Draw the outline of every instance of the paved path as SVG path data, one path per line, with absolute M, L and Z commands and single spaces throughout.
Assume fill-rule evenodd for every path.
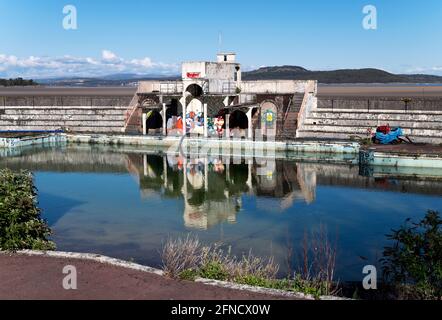
M 208 299 L 219 300 L 247 300 L 278 299 L 278 297 L 262 294 L 217 287 L 192 282 L 171 280 L 157 275 L 109 265 L 96 262 L 74 259 L 52 258 L 40 256 L 29 256 L 17 254 L 12 255 L 0 253 L 0 299 L 103 299 L 142 300 L 171 300 L 204 300 Z M 61 272 L 66 265 L 73 265 L 77 268 L 78 290 L 65 290 L 62 286 L 63 277 L 67 276 Z

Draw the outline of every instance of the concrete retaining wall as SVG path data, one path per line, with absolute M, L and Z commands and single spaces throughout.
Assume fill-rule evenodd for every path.
M 409 100 L 405 100 L 400 97 L 378 97 L 374 98 L 368 97 L 320 97 L 318 100 L 318 108 L 333 109 L 362 110 L 360 111 L 383 110 L 391 110 L 414 111 L 442 111 L 442 98 L 432 97 L 417 97 L 409 98 Z
M 401 127 L 406 135 L 416 142 L 442 144 L 442 98 L 415 98 L 405 101 L 399 98 L 336 98 L 318 98 L 317 106 L 310 106 L 299 123 L 297 134 L 297 138 L 334 139 L 350 140 L 355 137 L 364 138 L 371 137 L 371 133 L 379 126 L 388 124 L 392 127 Z
M 9 130 L 14 131 L 27 130 L 25 131 L 56 130 L 62 129 L 70 132 L 88 133 L 94 132 L 121 133 L 125 123 L 125 113 L 128 106 L 4 106 L 0 108 L 0 130 L 5 131 Z

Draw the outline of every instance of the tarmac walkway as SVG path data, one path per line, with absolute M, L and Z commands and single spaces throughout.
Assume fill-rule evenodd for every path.
M 213 286 L 195 282 L 174 280 L 151 273 L 129 269 L 92 261 L 75 259 L 0 253 L 0 299 L 51 300 L 167 300 L 254 300 L 287 299 L 289 297 L 283 297 Z M 68 275 L 63 273 L 63 268 L 68 265 L 75 266 L 77 271 L 77 290 L 67 290 L 63 288 L 63 279 Z

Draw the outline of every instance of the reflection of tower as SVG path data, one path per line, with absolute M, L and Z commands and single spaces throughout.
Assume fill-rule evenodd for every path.
M 294 202 L 298 200 L 304 201 L 310 203 L 314 201 L 316 184 L 315 173 L 310 171 L 305 171 L 303 166 L 287 161 L 277 161 L 273 160 L 266 160 L 261 162 L 261 167 L 257 171 L 257 177 L 258 183 L 256 192 L 259 197 L 257 199 L 258 206 L 268 211 L 282 211 L 292 207 Z
M 236 216 L 238 209 L 241 205 L 241 201 L 236 197 L 229 197 L 229 192 L 225 188 L 222 196 L 215 196 L 212 200 L 209 183 L 209 161 L 206 157 L 202 159 L 184 160 L 184 171 L 183 169 L 184 181 L 182 191 L 184 199 L 184 216 L 185 226 L 190 228 L 207 229 L 224 221 L 231 223 L 236 223 Z M 215 185 L 211 187 L 218 189 L 225 187 L 221 185 Z
M 307 203 L 311 203 L 315 201 L 316 197 L 316 171 L 310 169 L 304 164 L 300 164 L 296 164 L 297 170 L 297 177 L 301 190 L 303 196 Z

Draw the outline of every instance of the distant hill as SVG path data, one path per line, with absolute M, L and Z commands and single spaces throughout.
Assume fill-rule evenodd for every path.
M 178 76 L 148 75 L 126 74 L 116 74 L 100 77 L 85 77 L 65 78 L 61 78 L 39 79 L 39 84 L 50 86 L 60 86 L 83 87 L 90 87 L 113 86 L 137 86 L 138 81 L 149 80 L 177 80 Z
M 369 68 L 363 69 L 346 69 L 330 71 L 311 71 L 298 66 L 275 66 L 273 67 L 265 67 L 252 71 L 243 73 L 243 80 L 272 80 L 277 79 L 286 80 L 290 79 L 303 80 L 317 80 L 321 83 L 331 84 L 354 83 L 442 83 L 442 76 L 418 74 L 408 75 L 401 74 L 397 75 L 382 70 Z

